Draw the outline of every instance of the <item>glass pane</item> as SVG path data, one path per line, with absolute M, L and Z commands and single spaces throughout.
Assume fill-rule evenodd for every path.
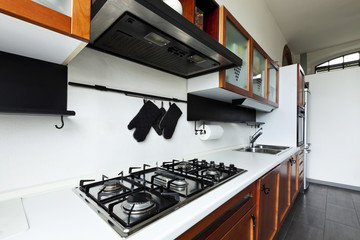
M 347 62 L 359 60 L 359 53 L 354 53 L 352 54 L 351 54 L 344 56 L 344 62 Z
M 265 58 L 254 46 L 253 55 L 253 93 L 259 96 L 264 97 L 265 97 Z
M 235 68 L 226 70 L 226 82 L 230 83 L 243 89 L 247 90 L 248 85 L 247 80 L 248 72 L 247 74 L 248 58 L 248 39 L 244 37 L 238 29 L 228 20 L 226 22 L 226 47 L 241 58 L 243 61 L 241 68 Z
M 273 66 L 272 64 L 269 64 L 269 71 L 268 69 L 269 75 L 269 94 L 268 99 L 273 102 L 276 103 L 276 99 L 277 85 L 276 83 L 277 79 L 277 71 Z
M 339 57 L 339 58 L 334 59 L 330 61 L 329 60 L 329 65 L 332 65 L 339 64 L 343 63 L 343 57 Z
M 328 62 L 326 62 L 322 64 L 317 67 L 321 67 L 328 66 Z
M 31 0 L 47 7 L 63 14 L 71 17 L 71 0 Z

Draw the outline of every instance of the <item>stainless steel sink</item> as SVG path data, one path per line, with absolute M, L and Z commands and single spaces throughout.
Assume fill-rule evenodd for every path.
M 263 144 L 254 146 L 254 148 L 265 149 L 269 149 L 284 150 L 290 148 L 286 146 L 282 146 L 268 145 L 261 145 Z
M 256 145 L 253 147 L 246 147 L 238 149 L 235 149 L 235 151 L 248 152 L 259 153 L 270 154 L 274 155 L 283 153 L 284 152 L 290 148 L 286 146 L 264 145 Z

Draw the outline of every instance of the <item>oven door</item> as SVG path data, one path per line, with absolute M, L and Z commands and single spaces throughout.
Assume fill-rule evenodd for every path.
M 305 111 L 303 107 L 298 107 L 297 110 L 297 147 L 305 145 L 304 144 L 304 137 L 305 131 L 304 133 L 305 115 Z

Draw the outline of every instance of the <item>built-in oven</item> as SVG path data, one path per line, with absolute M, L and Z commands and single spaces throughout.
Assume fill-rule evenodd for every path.
M 304 144 L 304 138 L 305 130 L 304 132 L 305 118 L 305 109 L 302 107 L 298 106 L 297 109 L 297 146 L 303 146 Z

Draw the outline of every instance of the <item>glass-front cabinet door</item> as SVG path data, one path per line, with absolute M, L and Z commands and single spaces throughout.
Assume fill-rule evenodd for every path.
M 278 78 L 279 78 L 278 71 L 279 68 L 277 64 L 274 62 L 270 60 L 268 62 L 268 75 L 267 73 L 268 79 L 268 103 L 276 107 L 278 107 L 278 87 L 279 83 Z
M 253 45 L 252 67 L 252 87 L 253 97 L 255 98 L 259 97 L 265 99 L 267 98 L 267 78 L 266 73 L 267 67 L 267 61 L 266 54 L 256 42 L 254 42 Z
M 243 62 L 242 66 L 233 68 L 220 72 L 220 87 L 224 88 L 231 91 L 238 93 L 245 96 L 250 96 L 249 89 L 250 91 L 249 76 L 250 42 L 251 37 L 235 18 L 231 14 L 224 6 L 221 6 L 220 21 L 221 31 L 220 38 L 220 42 L 230 50 L 241 58 Z

